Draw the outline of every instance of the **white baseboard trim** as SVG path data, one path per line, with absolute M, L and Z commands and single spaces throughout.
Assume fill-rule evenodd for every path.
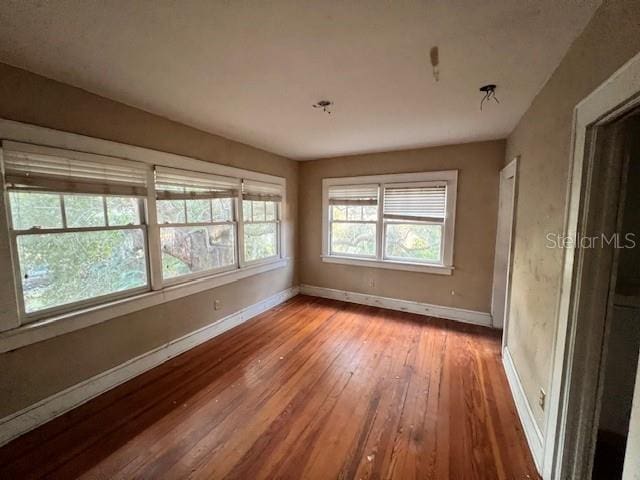
M 453 320 L 490 327 L 492 324 L 492 319 L 489 313 L 417 302 L 346 291 L 314 286 L 304 284 L 300 286 L 300 293 L 313 296 L 338 300 L 354 303 L 379 307 L 429 316 Z
M 508 348 L 506 345 L 503 349 L 503 364 L 508 382 L 520 421 L 522 425 L 526 439 L 533 457 L 535 465 L 540 475 L 542 471 L 541 468 L 544 454 L 543 445 L 543 438 L 541 430 L 535 420 L 529 401 L 528 401 Z
M 113 368 L 68 388 L 4 418 L 0 420 L 0 446 L 88 401 L 97 396 L 149 370 L 186 351 L 231 329 L 300 293 L 298 287 L 293 287 L 276 294 L 208 325 L 143 354 Z

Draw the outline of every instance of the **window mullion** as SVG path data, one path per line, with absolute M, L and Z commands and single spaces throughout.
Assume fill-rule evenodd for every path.
M 383 208 L 384 202 L 384 185 L 379 183 L 378 188 L 378 217 L 376 227 L 377 242 L 376 243 L 376 260 L 382 260 L 384 256 L 384 239 L 385 241 L 384 228 Z
M 275 223 L 276 235 L 276 251 L 279 258 L 283 258 L 282 233 L 282 222 L 280 221 L 281 215 L 280 209 L 281 207 L 281 203 L 273 203 Z M 265 222 L 267 218 L 266 209 L 266 205 L 265 208 Z
M 62 228 L 65 229 L 67 228 L 67 220 L 65 204 L 64 200 L 64 196 L 63 194 L 59 194 L 59 196 L 61 212 Z
M 237 231 L 236 240 L 237 254 L 236 256 L 238 264 L 238 268 L 242 268 L 245 264 L 244 253 L 244 211 L 243 207 L 244 203 L 242 196 L 240 196 L 235 198 L 234 203 L 234 214 L 236 219 Z
M 107 205 L 107 200 L 106 196 L 102 196 L 103 210 L 103 211 L 105 226 L 109 227 L 109 221 Z
M 185 222 L 189 223 L 188 222 L 189 220 L 188 217 L 187 201 L 186 200 L 182 200 L 184 213 Z
M 160 228 L 158 224 L 157 217 L 156 196 L 154 170 L 150 167 L 147 172 L 147 197 L 145 214 L 146 218 L 148 235 L 148 260 L 150 275 L 150 281 L 152 290 L 158 290 L 162 288 L 162 264 Z

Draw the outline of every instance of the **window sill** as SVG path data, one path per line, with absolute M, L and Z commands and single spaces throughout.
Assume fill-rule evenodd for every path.
M 261 264 L 221 273 L 175 285 L 166 287 L 160 290 L 147 292 L 96 306 L 40 320 L 0 333 L 0 353 L 6 352 L 107 321 L 111 319 L 227 284 L 261 273 L 285 267 L 289 262 L 288 257 Z
M 328 263 L 351 265 L 367 267 L 407 271 L 443 275 L 452 275 L 454 268 L 453 266 L 435 265 L 428 265 L 386 260 L 382 261 L 373 259 L 367 259 L 348 257 L 331 256 L 323 255 L 321 261 Z

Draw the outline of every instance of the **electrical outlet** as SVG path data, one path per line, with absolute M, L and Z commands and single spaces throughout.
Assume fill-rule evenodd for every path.
M 372 277 L 370 280 L 369 278 L 369 287 L 374 288 L 375 286 L 375 281 Z
M 538 404 L 543 411 L 544 411 L 545 407 L 546 396 L 546 392 L 541 388 L 540 387 L 538 399 Z
M 219 310 L 220 308 L 221 304 L 220 300 L 214 300 L 214 310 Z

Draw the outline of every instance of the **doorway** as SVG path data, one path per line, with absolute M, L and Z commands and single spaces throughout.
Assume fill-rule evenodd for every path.
M 508 306 L 508 295 L 510 279 L 512 252 L 512 234 L 514 227 L 514 220 L 516 189 L 517 157 L 500 171 L 498 216 L 494 264 L 492 299 L 491 311 L 492 317 L 492 324 L 494 328 L 503 328 L 503 342 L 506 337 Z
M 640 110 L 618 121 L 616 127 L 619 131 L 616 140 L 622 144 L 617 148 L 615 161 L 621 162 L 620 195 L 613 260 L 610 274 L 609 303 L 605 319 L 596 412 L 594 423 L 595 441 L 592 475 L 593 480 L 616 480 L 622 478 L 632 407 L 637 366 L 640 349 L 640 243 L 640 194 Z
M 638 138 L 638 130 L 634 130 L 640 108 L 640 55 L 638 55 L 578 105 L 574 115 L 574 151 L 571 164 L 565 236 L 573 240 L 572 245 L 564 250 L 564 266 L 560 299 L 551 386 L 548 408 L 542 474 L 545 479 L 590 479 L 599 474 L 595 461 L 599 432 L 616 422 L 631 440 L 637 436 L 640 399 L 634 397 L 633 389 L 623 385 L 635 383 L 638 347 L 630 330 L 620 324 L 630 321 L 620 317 L 620 309 L 623 296 L 632 297 L 636 283 L 634 271 L 639 271 L 636 263 L 640 242 L 628 249 L 632 256 L 623 253 L 626 240 L 625 230 L 639 228 L 631 219 L 635 217 L 633 203 L 638 195 L 638 187 L 630 184 L 632 172 L 630 168 L 640 162 L 640 157 L 633 153 L 632 140 Z M 619 478 L 624 468 L 624 480 L 633 478 L 630 462 L 638 456 L 639 446 L 630 444 L 616 447 L 621 453 L 616 467 L 605 463 L 607 479 Z M 626 413 L 612 422 L 606 417 L 613 411 L 607 403 L 620 395 L 612 393 L 619 388 L 625 390 L 635 403 L 625 400 L 612 407 Z M 624 380 L 615 376 L 625 370 Z

